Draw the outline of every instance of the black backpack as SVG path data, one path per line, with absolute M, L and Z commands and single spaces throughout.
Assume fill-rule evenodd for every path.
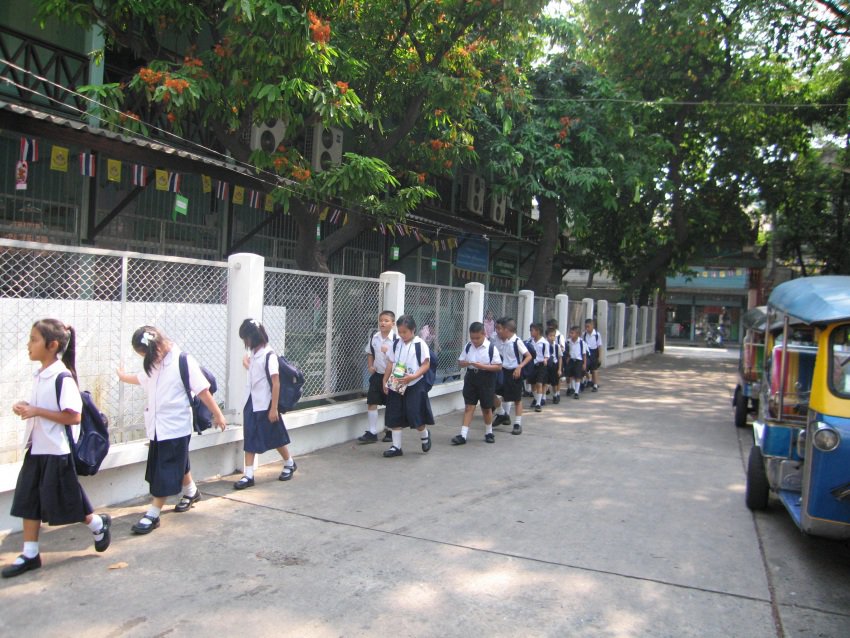
M 533 339 L 529 339 L 523 342 L 527 349 L 532 355 L 532 359 L 530 363 L 524 366 L 521 371 L 521 378 L 525 380 L 531 378 L 534 374 L 536 354 L 536 346 Z M 515 350 L 518 354 L 518 346 L 514 343 Z
M 493 343 L 490 343 L 488 349 L 489 361 L 491 365 L 493 362 L 493 358 L 495 346 Z M 467 342 L 465 349 L 465 353 L 468 355 L 470 349 L 473 343 Z
M 423 376 L 421 381 L 424 385 L 426 393 L 430 391 L 436 381 L 436 372 L 438 365 L 435 353 L 431 352 L 431 355 L 429 359 L 429 368 Z M 421 346 L 421 342 L 415 342 L 415 352 L 418 366 L 421 367 L 422 363 Z
M 282 355 L 278 355 L 280 392 L 279 390 L 278 412 L 282 414 L 294 408 L 302 396 L 303 386 L 305 382 L 305 378 L 302 372 L 297 366 L 290 362 Z M 269 360 L 273 353 L 267 353 L 265 365 L 266 374 L 270 387 L 272 386 L 272 381 L 269 369 Z
M 84 476 L 91 476 L 96 474 L 108 453 L 110 444 L 108 430 L 108 418 L 97 408 L 89 391 L 81 391 L 82 405 L 80 432 L 78 439 L 75 443 L 69 426 L 65 429 L 77 475 Z M 58 405 L 60 399 L 63 380 L 67 377 L 73 378 L 69 372 L 62 372 L 57 375 L 55 386 Z
M 187 353 L 181 352 L 179 356 L 179 370 L 181 379 L 192 409 L 193 421 L 193 428 L 199 435 L 212 426 L 213 416 L 209 409 L 197 396 L 192 394 L 189 383 L 189 377 L 187 357 Z M 200 368 L 210 385 L 209 390 L 212 395 L 217 391 L 217 384 L 215 376 L 207 369 L 202 366 Z

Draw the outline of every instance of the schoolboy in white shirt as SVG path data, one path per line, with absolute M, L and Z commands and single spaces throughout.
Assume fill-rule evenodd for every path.
M 536 412 L 542 412 L 542 401 L 544 389 L 548 376 L 547 370 L 547 366 L 549 358 L 548 353 L 548 343 L 543 335 L 543 326 L 539 323 L 533 323 L 530 325 L 531 337 L 535 344 L 534 373 L 530 380 L 533 390 L 534 400 L 530 407 Z
M 511 424 L 510 413 L 511 407 L 515 406 L 516 411 L 513 429 L 511 434 L 519 436 L 522 432 L 522 421 L 523 407 L 521 402 L 523 389 L 522 369 L 527 365 L 531 365 L 532 356 L 525 345 L 516 334 L 516 324 L 514 319 L 509 317 L 501 317 L 496 322 L 496 336 L 494 343 L 499 351 L 502 361 L 502 380 L 496 391 L 496 416 L 493 422 L 494 426 Z
M 385 405 L 385 395 L 383 391 L 383 379 L 388 360 L 387 356 L 398 339 L 394 330 L 395 315 L 392 311 L 384 310 L 378 316 L 378 331 L 373 333 L 364 351 L 367 356 L 367 365 L 370 375 L 367 396 L 367 407 L 368 429 L 356 440 L 362 444 L 368 444 L 377 442 L 378 405 Z M 383 441 L 387 442 L 392 440 L 390 432 L 387 428 Z
M 570 328 L 569 337 L 566 343 L 566 349 L 565 356 L 568 360 L 567 365 L 567 370 L 568 382 L 573 390 L 573 399 L 579 399 L 580 387 L 580 383 L 587 367 L 587 351 L 585 343 L 579 336 L 579 329 L 577 325 Z
M 480 403 L 485 426 L 485 443 L 495 443 L 493 429 L 493 413 L 497 376 L 502 367 L 501 355 L 496 348 L 486 337 L 484 323 L 474 321 L 469 328 L 470 340 L 461 353 L 458 360 L 461 368 L 466 368 L 462 393 L 464 398 L 465 407 L 461 432 L 450 440 L 453 445 L 464 445 L 467 441 L 469 429 L 474 413 L 475 406 Z
M 601 366 L 601 356 L 603 351 L 601 337 L 599 333 L 594 327 L 594 321 L 588 318 L 585 322 L 585 331 L 582 335 L 583 340 L 587 346 L 588 352 L 587 360 L 588 362 L 587 371 L 591 374 L 592 392 L 598 392 L 598 370 Z

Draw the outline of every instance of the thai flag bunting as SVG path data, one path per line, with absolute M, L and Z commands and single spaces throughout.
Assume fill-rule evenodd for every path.
M 38 142 L 34 139 L 22 137 L 20 141 L 20 159 L 23 161 L 27 161 L 34 162 L 38 161 Z
M 80 171 L 82 176 L 95 177 L 96 167 L 96 158 L 94 154 L 86 153 L 81 153 L 79 157 L 80 163 Z
M 132 186 L 143 187 L 148 184 L 149 174 L 148 170 L 144 165 L 134 164 L 132 174 Z
M 386 235 L 386 231 L 385 227 L 383 223 L 380 223 L 379 225 L 380 231 L 382 235 Z
M 175 172 L 169 174 L 168 190 L 172 192 L 179 193 L 180 189 L 181 181 L 181 177 L 179 173 Z
M 338 221 L 341 215 L 341 211 L 339 209 L 335 209 L 330 219 L 331 223 L 332 223 L 336 224 Z
M 216 197 L 221 200 L 227 201 L 229 198 L 229 184 L 226 182 L 221 180 L 217 180 L 216 185 Z
M 260 208 L 261 202 L 261 193 L 257 191 L 252 190 L 249 197 L 249 203 L 251 207 L 256 208 Z

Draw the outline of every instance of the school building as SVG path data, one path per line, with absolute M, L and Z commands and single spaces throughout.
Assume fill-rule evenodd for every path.
M 104 46 L 98 32 L 49 21 L 42 30 L 36 22 L 32 3 L 14 0 L 0 6 L 0 228 L 0 238 L 217 260 L 239 252 L 262 254 L 271 267 L 296 268 L 297 229 L 293 218 L 265 199 L 270 185 L 250 170 L 230 160 L 213 136 L 198 121 L 187 123 L 183 139 L 170 134 L 164 114 L 140 103 L 129 108 L 150 125 L 148 137 L 132 136 L 104 129 L 90 113 L 90 105 L 75 89 L 81 86 L 124 81 L 138 70 L 139 61 L 127 51 L 107 51 L 99 64 L 86 54 Z M 537 244 L 526 237 L 533 224 L 532 207 L 494 194 L 493 186 L 485 177 L 465 169 L 449 179 L 429 179 L 441 198 L 421 207 L 403 223 L 367 229 L 328 258 L 329 270 L 336 274 L 373 277 L 386 270 L 402 271 L 410 281 L 458 287 L 470 282 L 482 282 L 488 290 L 513 293 L 521 287 L 532 266 Z M 325 139 L 318 128 L 313 136 L 314 168 L 321 171 L 322 155 L 340 158 L 347 141 L 343 130 Z M 325 238 L 346 221 L 345 210 L 323 209 L 316 237 Z M 253 142 L 280 133 L 275 122 L 260 126 L 246 126 L 242 134 Z M 561 292 L 561 273 L 571 265 L 555 264 L 551 293 Z

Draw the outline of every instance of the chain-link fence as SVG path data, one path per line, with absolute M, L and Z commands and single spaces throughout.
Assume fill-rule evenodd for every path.
M 611 350 L 616 348 L 617 344 L 617 339 L 618 321 L 617 323 L 618 314 L 616 305 L 612 304 L 609 308 L 609 311 L 607 317 L 607 340 L 606 349 Z
M 384 285 L 380 280 L 352 277 L 336 276 L 270 268 L 265 273 L 263 322 L 269 334 L 271 345 L 298 365 L 305 374 L 303 401 L 333 397 L 360 392 L 368 386 L 368 375 L 364 351 L 373 332 L 377 329 L 378 315 L 383 309 Z
M 505 317 L 512 318 L 517 322 L 519 310 L 519 296 L 514 294 L 497 293 L 487 291 L 484 297 L 484 324 L 490 338 L 491 334 L 491 321 L 494 323 L 497 319 Z
M 533 321 L 536 323 L 542 323 L 545 329 L 546 322 L 550 319 L 557 319 L 557 309 L 556 300 L 553 298 L 538 297 L 534 296 L 533 313 Z
M 561 332 L 565 333 L 566 335 L 571 327 L 576 326 L 579 328 L 580 333 L 584 330 L 585 310 L 585 306 L 584 302 L 578 301 L 569 301 L 568 306 L 569 325 L 562 328 Z
M 211 370 L 219 381 L 219 397 L 226 393 L 226 293 L 227 269 L 224 263 L 152 257 L 104 251 L 0 240 L 0 352 L 0 395 L 6 401 L 29 400 L 35 364 L 28 360 L 26 345 L 33 322 L 43 318 L 56 318 L 76 329 L 76 366 L 81 388 L 91 391 L 98 406 L 109 416 L 112 442 L 124 442 L 144 437 L 142 390 L 119 383 L 115 371 L 121 364 L 129 371 L 141 370 L 141 359 L 130 348 L 131 333 L 142 324 L 154 324 Z M 0 464 L 18 461 L 25 424 L 6 409 L 0 411 Z
M 635 333 L 633 329 L 633 324 L 636 318 L 631 306 L 627 305 L 625 308 L 624 323 L 624 347 L 632 347 L 635 345 L 634 341 Z
M 466 298 L 468 293 L 465 289 L 421 284 L 407 283 L 406 288 L 405 312 L 413 316 L 417 324 L 418 336 L 424 340 L 437 358 L 438 365 L 437 378 L 438 383 L 460 377 L 460 370 L 457 359 L 467 340 L 467 328 L 464 324 Z

